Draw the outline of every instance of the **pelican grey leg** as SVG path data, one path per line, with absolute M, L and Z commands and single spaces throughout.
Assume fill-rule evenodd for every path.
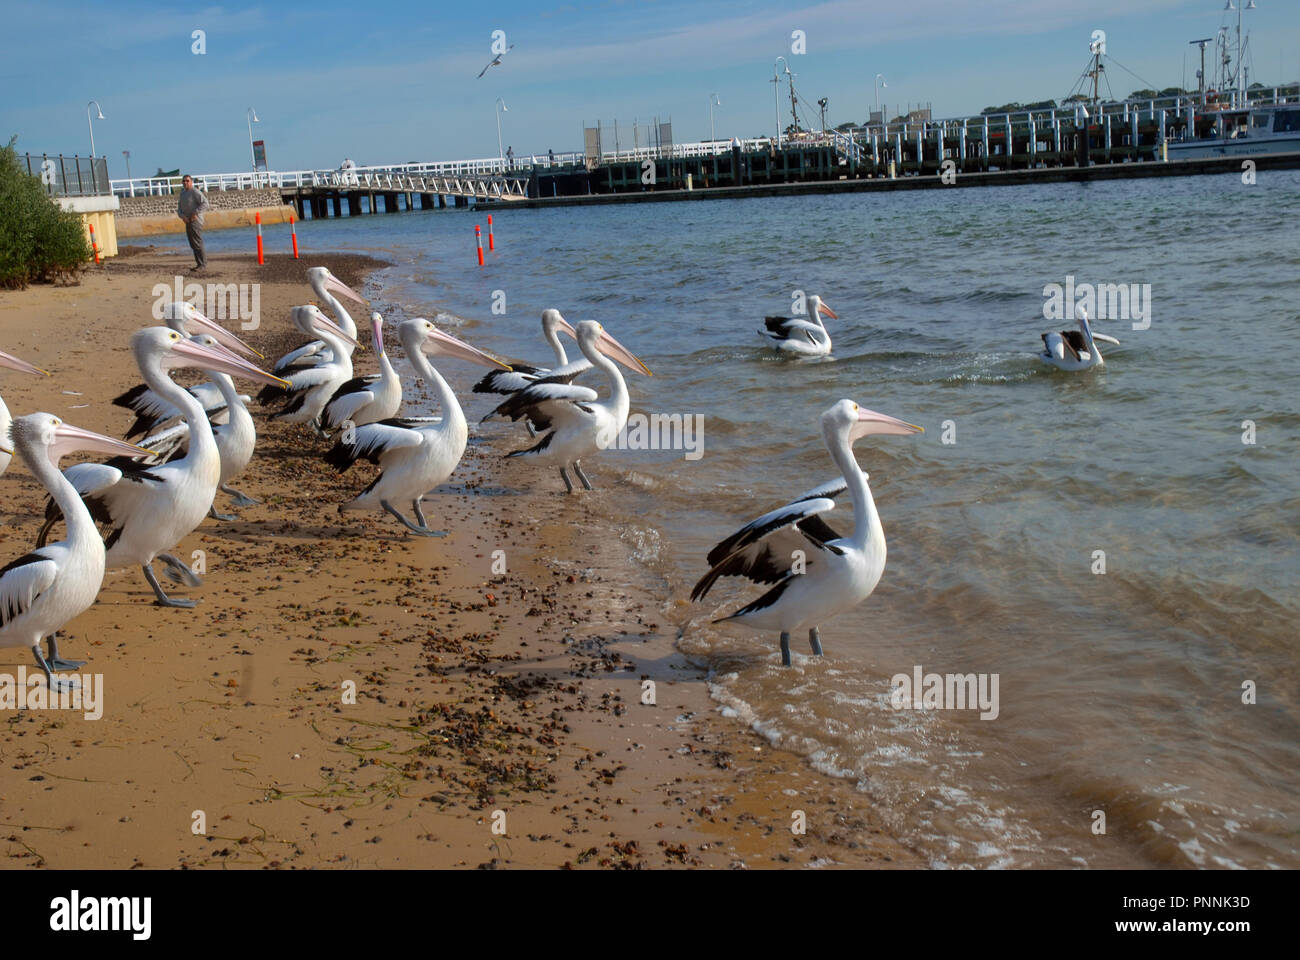
M 171 598 L 166 595 L 158 581 L 156 576 L 150 564 L 143 564 L 142 569 L 148 582 L 155 592 L 157 605 L 166 607 L 187 608 L 194 608 L 197 604 L 197 600 L 186 598 Z
M 47 662 L 42 653 L 39 642 L 32 647 L 33 654 L 37 665 L 44 673 L 47 680 L 48 688 L 52 691 L 68 691 L 73 689 L 77 686 L 76 682 L 60 680 L 56 681 L 51 670 L 51 664 Z
M 209 507 L 208 516 L 219 521 L 228 522 L 235 521 L 239 519 L 236 515 L 230 514 L 223 514 L 216 511 L 215 504 Z
M 823 654 L 818 628 L 815 627 L 809 630 L 809 640 L 811 651 L 815 656 L 822 656 Z
M 430 537 L 440 537 L 448 535 L 446 531 L 432 531 L 425 525 L 418 526 L 414 525 L 386 500 L 381 502 L 383 509 L 395 517 L 409 530 L 419 535 Z M 417 503 L 416 508 L 417 514 L 423 522 L 423 518 Z
M 246 494 L 226 484 L 220 484 L 219 489 L 232 497 L 235 506 L 244 507 L 261 504 L 261 501 Z
M 536 436 L 536 432 L 530 420 L 525 419 L 525 425 L 530 437 L 535 438 Z
M 191 587 L 197 587 L 202 585 L 202 580 L 194 573 L 192 569 L 178 558 L 170 554 L 159 554 L 157 558 L 166 565 L 165 575 L 171 580 L 176 583 Z
M 310 423 L 310 425 L 318 437 L 322 439 L 329 440 L 331 435 L 323 429 L 318 419 L 313 419 Z
M 566 487 L 566 493 L 573 493 L 573 486 L 565 468 L 563 467 L 558 469 Z
M 781 649 L 783 666 L 791 666 L 790 637 L 789 632 L 782 632 L 780 638 L 780 645 Z
M 573 463 L 574 470 L 583 486 L 585 490 L 591 491 L 593 488 L 585 473 L 581 469 L 579 461 L 575 460 Z
M 47 660 L 50 668 L 61 670 L 71 670 L 79 668 L 85 665 L 86 661 L 66 660 L 60 657 L 57 642 L 57 630 L 47 638 L 49 651 Z

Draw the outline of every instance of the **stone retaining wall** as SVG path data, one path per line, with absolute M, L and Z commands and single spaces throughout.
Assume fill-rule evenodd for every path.
M 210 213 L 220 210 L 233 210 L 273 208 L 283 205 L 280 191 L 276 189 L 212 191 L 206 192 Z M 177 194 L 161 196 L 121 197 L 121 206 L 118 216 L 123 218 L 176 216 Z

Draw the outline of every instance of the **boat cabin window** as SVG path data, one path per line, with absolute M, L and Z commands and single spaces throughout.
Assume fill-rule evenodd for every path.
M 1251 128 L 1267 128 L 1269 125 L 1269 113 L 1256 113 L 1251 116 Z
M 1283 111 L 1276 111 L 1274 115 L 1275 119 L 1274 131 L 1275 133 L 1300 131 L 1300 110 L 1287 110 Z

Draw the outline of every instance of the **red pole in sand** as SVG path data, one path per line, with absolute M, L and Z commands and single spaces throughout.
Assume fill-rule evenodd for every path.
M 264 264 L 264 257 L 263 238 L 262 234 L 260 212 L 255 212 L 255 222 L 257 226 L 257 258 L 259 266 Z
M 299 258 L 298 242 L 296 236 L 296 231 L 294 215 L 290 214 L 290 219 L 292 239 L 293 255 L 295 259 Z
M 476 239 L 478 264 L 480 267 L 484 265 L 484 257 L 481 239 L 481 226 L 476 224 L 475 227 L 475 235 Z
M 487 218 L 489 241 L 489 251 L 494 251 L 493 217 L 490 213 Z
M 100 258 L 97 243 L 95 239 L 94 223 L 88 223 L 88 225 L 94 258 L 95 265 L 100 265 Z

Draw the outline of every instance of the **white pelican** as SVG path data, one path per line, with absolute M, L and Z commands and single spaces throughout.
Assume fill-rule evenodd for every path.
M 170 579 L 196 586 L 200 583 L 187 564 L 164 552 L 200 525 L 212 505 L 222 471 L 216 443 L 201 404 L 169 377 L 167 371 L 179 368 L 197 368 L 212 372 L 222 372 L 259 382 L 276 383 L 283 382 L 223 348 L 203 345 L 163 326 L 139 330 L 131 337 L 131 346 L 146 383 L 164 399 L 182 409 L 189 428 L 189 449 L 184 457 L 154 466 L 123 457 L 104 464 L 84 463 L 72 466 L 65 472 L 95 519 L 112 527 L 105 543 L 109 568 L 139 563 L 161 606 L 194 607 L 196 600 L 168 598 L 159 584 L 151 565 L 155 558 L 166 563 Z M 62 511 L 56 500 L 47 505 L 46 522 L 37 541 L 42 544 Z
M 363 306 L 368 305 L 366 300 L 337 278 L 326 267 L 314 267 L 307 271 L 308 280 L 317 296 L 326 303 L 334 315 L 335 323 L 355 343 L 358 331 L 354 321 L 342 304 L 332 293 L 337 293 L 350 299 Z M 309 342 L 281 357 L 272 369 L 279 376 L 287 368 L 300 369 L 333 360 L 333 351 L 329 344 L 320 339 Z
M 714 622 L 737 621 L 765 630 L 779 630 L 783 665 L 790 666 L 789 633 L 807 628 L 813 655 L 822 655 L 818 627 L 824 620 L 857 606 L 875 590 L 886 562 L 886 542 L 865 472 L 861 471 L 850 448 L 856 439 L 873 434 L 905 435 L 922 432 L 922 428 L 864 408 L 845 398 L 820 416 L 824 440 L 843 477 L 811 489 L 784 506 L 763 515 L 714 547 L 707 556 L 711 569 L 693 588 L 691 600 L 702 599 L 719 576 L 743 576 L 757 583 L 776 585 L 742 609 Z M 853 535 L 841 538 L 819 515 L 835 507 L 833 498 L 847 489 L 854 503 Z
M 164 324 L 184 336 L 210 335 L 227 349 L 251 359 L 262 359 L 262 355 L 237 336 L 202 314 L 193 304 L 181 301 L 165 304 L 163 312 Z M 180 419 L 183 415 L 181 410 L 161 398 L 143 382 L 114 399 L 112 404 L 134 411 L 136 419 L 125 435 L 128 440 L 156 430 L 170 421 Z M 214 422 L 222 422 L 225 417 L 226 400 L 214 380 L 187 388 L 188 392 L 203 405 L 210 418 L 216 418 Z
M 576 331 L 561 314 L 558 309 L 548 308 L 542 312 L 541 319 L 544 337 L 551 347 L 555 356 L 555 368 L 548 368 L 513 362 L 509 371 L 495 370 L 489 372 L 473 386 L 473 392 L 511 395 L 542 379 L 567 383 L 591 368 L 591 362 L 583 358 L 570 363 L 558 333 L 563 332 L 576 340 Z M 536 435 L 532 422 L 526 419 L 525 423 L 530 435 Z
M 1093 331 L 1083 307 L 1076 308 L 1079 331 L 1068 330 L 1041 334 L 1045 349 L 1038 356 L 1043 360 L 1065 371 L 1080 371 L 1105 364 L 1095 340 L 1120 345 L 1117 339 Z
M 382 332 L 383 318 L 375 311 L 371 315 L 372 345 L 377 357 L 381 373 L 355 377 L 339 387 L 325 405 L 321 415 L 322 427 L 328 432 L 350 422 L 354 427 L 392 418 L 397 415 L 402 403 L 402 383 L 385 352 Z
M 230 376 L 221 372 L 211 372 L 210 381 L 217 388 L 222 399 L 221 412 L 207 414 L 220 459 L 220 477 L 218 489 L 231 497 L 235 505 L 241 507 L 257 504 L 261 502 L 230 486 L 230 481 L 241 474 L 251 460 L 257 440 L 255 424 L 244 403 L 245 398 L 238 393 Z M 142 445 L 158 453 L 156 462 L 164 462 L 189 449 L 189 425 L 183 422 L 149 435 L 142 441 Z M 220 344 L 210 336 L 202 335 L 191 338 L 204 346 L 220 348 Z M 216 512 L 215 504 L 209 508 L 209 516 L 221 521 L 234 521 L 237 517 Z
M 339 507 L 340 512 L 365 509 L 381 509 L 393 515 L 412 532 L 426 536 L 444 536 L 446 531 L 431 531 L 420 507 L 423 495 L 449 478 L 462 456 L 469 436 L 466 420 L 453 391 L 423 354 L 440 354 L 506 370 L 510 367 L 467 344 L 436 329 L 427 319 L 415 318 L 399 324 L 399 337 L 409 361 L 435 392 L 443 413 L 442 420 L 390 419 L 345 431 L 324 458 L 341 473 L 359 459 L 367 459 L 379 465 L 382 472 L 360 495 Z M 412 523 L 393 504 L 411 502 L 416 523 Z
M 128 457 L 151 452 L 134 445 L 74 427 L 47 413 L 36 413 L 14 420 L 2 441 L 11 435 L 15 450 L 67 517 L 67 539 L 38 548 L 0 569 L 0 647 L 30 647 L 52 690 L 56 687 L 52 671 L 78 668 L 83 663 L 59 658 L 56 632 L 92 605 L 100 589 L 105 571 L 105 546 L 91 516 L 72 484 L 57 468 L 59 458 L 80 450 Z M 49 637 L 49 658 L 43 655 L 40 642 Z
M 42 376 L 51 376 L 48 372 L 7 353 L 0 351 L 0 366 L 26 373 Z M 0 443 L 7 442 L 9 429 L 12 419 L 9 410 L 0 396 Z M 12 459 L 10 453 L 6 451 L 0 451 L 0 474 L 4 473 Z
M 351 379 L 353 370 L 351 356 L 353 349 L 359 346 L 354 336 L 348 334 L 313 305 L 293 307 L 292 316 L 294 324 L 305 333 L 318 336 L 328 348 L 328 359 L 324 351 L 314 358 L 316 362 L 290 365 L 278 371 L 289 382 L 265 387 L 258 393 L 258 400 L 264 405 L 288 400 L 270 419 L 294 423 L 308 423 L 323 439 L 328 437 L 321 428 L 319 418 L 324 407 L 337 389 Z
M 483 419 L 503 415 L 514 421 L 525 416 L 541 429 L 549 431 L 535 447 L 509 453 L 507 457 L 530 457 L 559 465 L 559 471 L 569 493 L 574 490 L 565 466 L 571 463 L 584 489 L 591 490 L 591 485 L 580 465 L 581 458 L 612 445 L 626 424 L 630 403 L 625 381 L 610 356 L 630 369 L 653 375 L 645 365 L 594 321 L 582 321 L 577 325 L 576 338 L 583 353 L 593 366 L 606 374 L 610 383 L 610 399 L 599 403 L 597 392 L 589 387 L 544 378 L 514 394 Z
M 821 318 L 822 311 L 832 318 L 838 319 L 837 314 L 815 294 L 806 298 L 812 321 L 797 317 L 793 318 L 774 316 L 765 317 L 765 328 L 756 332 L 766 343 L 785 354 L 802 357 L 816 357 L 829 355 L 832 347 L 830 336 Z

